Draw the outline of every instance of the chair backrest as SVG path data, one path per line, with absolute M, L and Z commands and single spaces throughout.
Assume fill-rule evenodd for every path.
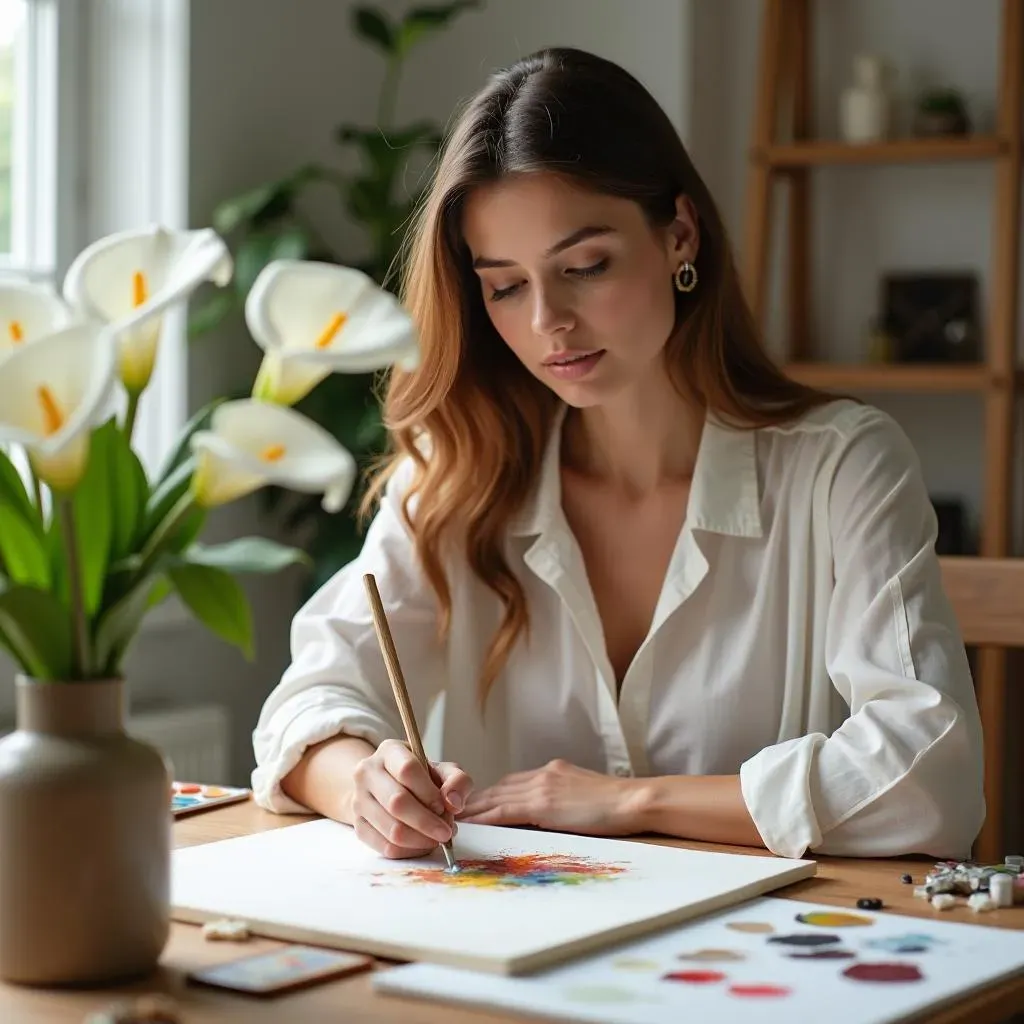
M 965 643 L 969 646 L 1024 647 L 1024 558 L 989 558 L 958 556 L 942 556 L 939 560 L 942 570 L 944 587 L 953 607 Z

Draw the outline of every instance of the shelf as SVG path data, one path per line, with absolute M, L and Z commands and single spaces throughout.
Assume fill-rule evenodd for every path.
M 802 383 L 827 390 L 848 391 L 895 391 L 936 393 L 975 392 L 984 391 L 990 379 L 987 366 L 972 364 L 837 364 L 821 362 L 787 363 L 784 368 L 788 376 Z
M 1006 140 L 993 136 L 977 136 L 895 139 L 879 143 L 851 144 L 839 141 L 823 140 L 774 145 L 762 151 L 770 167 L 779 169 L 814 166 L 853 164 L 884 164 L 984 160 L 997 157 L 1009 150 Z

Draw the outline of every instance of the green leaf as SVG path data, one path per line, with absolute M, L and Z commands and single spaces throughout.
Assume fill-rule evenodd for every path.
M 0 583 L 0 644 L 8 650 L 26 673 L 37 680 L 64 681 L 70 679 L 73 663 L 72 630 L 70 614 L 55 595 L 44 590 L 25 586 L 5 587 Z
M 168 596 L 172 591 L 171 585 L 163 575 L 140 580 L 130 591 L 103 613 L 97 623 L 94 639 L 94 657 L 98 674 L 109 677 L 119 675 L 121 662 L 132 640 L 136 635 L 145 615 Z
M 243 193 L 226 200 L 215 208 L 212 219 L 215 230 L 222 235 L 229 234 L 245 223 L 249 222 L 263 214 L 269 206 L 278 200 L 285 183 L 281 181 L 274 181 L 257 186 Z
M 250 661 L 253 656 L 252 616 L 244 590 L 228 573 L 216 568 L 199 565 L 176 565 L 167 569 L 171 582 L 184 603 L 206 627 L 226 641 L 239 648 Z
M 362 6 L 355 9 L 353 13 L 353 30 L 364 39 L 376 45 L 387 54 L 393 53 L 395 49 L 395 31 L 382 12 L 367 6 Z
M 304 259 L 312 247 L 305 229 L 295 223 L 278 229 L 266 228 L 250 233 L 239 247 L 235 260 L 235 286 L 238 296 L 247 296 L 260 272 L 272 261 L 280 259 Z
M 172 514 L 179 501 L 188 491 L 195 466 L 194 459 L 190 458 L 181 463 L 164 478 L 151 495 L 147 507 L 141 541 L 144 545 L 168 516 Z M 194 505 L 160 546 L 163 552 L 179 553 L 194 541 L 201 531 L 207 516 L 206 510 Z
M 456 2 L 441 5 L 420 7 L 409 10 L 398 29 L 395 51 L 404 56 L 423 37 L 443 27 L 464 10 L 480 6 L 478 0 L 456 0 Z
M 183 427 L 173 448 L 168 454 L 159 469 L 155 478 L 159 483 L 163 483 L 173 471 L 190 458 L 190 441 L 193 434 L 200 430 L 208 429 L 211 420 L 216 408 L 226 400 L 222 397 L 218 397 L 197 411 Z
M 38 522 L 41 530 L 40 512 L 29 497 L 20 474 L 6 454 L 0 449 L 0 504 L 8 504 L 24 517 L 30 524 Z
M 5 567 L 7 576 L 13 583 L 49 589 L 52 580 L 48 553 L 42 534 L 24 515 L 8 504 L 0 504 L 0 559 Z
M 71 502 L 77 544 L 83 603 L 87 617 L 91 618 L 99 607 L 115 534 L 115 518 L 121 517 L 120 532 L 129 537 L 129 544 L 135 537 L 144 508 L 145 496 L 137 490 L 138 482 L 129 460 L 132 453 L 123 451 L 124 437 L 112 418 L 92 432 L 86 472 L 73 494 Z M 55 516 L 50 528 L 55 543 L 52 549 L 57 552 L 63 591 L 66 586 L 66 554 L 60 533 L 59 517 Z M 117 479 L 117 466 L 123 467 L 125 480 Z
M 216 568 L 231 572 L 274 573 L 292 564 L 309 564 L 309 557 L 299 549 L 279 544 L 269 539 L 257 537 L 245 537 L 215 546 L 193 545 L 184 551 L 181 558 L 184 563 Z
M 109 559 L 111 563 L 124 557 L 133 551 L 144 520 L 149 491 L 149 485 L 144 468 L 125 434 L 112 423 L 113 429 L 108 433 L 106 451 L 107 495 L 111 508 L 111 538 Z

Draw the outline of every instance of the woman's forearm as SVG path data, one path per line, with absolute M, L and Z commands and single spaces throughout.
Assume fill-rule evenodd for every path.
M 764 847 L 764 843 L 749 813 L 742 795 L 739 776 L 664 776 L 637 780 L 636 822 L 637 831 L 658 833 L 692 840 L 735 845 Z
M 353 824 L 351 801 L 353 789 L 353 773 L 358 762 L 374 753 L 374 747 L 363 739 L 347 736 L 338 736 L 307 748 L 302 758 L 292 771 L 281 780 L 281 788 L 288 796 L 319 814 L 347 824 Z

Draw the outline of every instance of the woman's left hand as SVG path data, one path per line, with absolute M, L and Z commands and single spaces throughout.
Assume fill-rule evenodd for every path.
M 642 830 L 636 823 L 637 780 L 612 777 L 578 767 L 562 760 L 553 760 L 542 768 L 507 775 L 491 787 L 472 792 L 464 809 L 457 817 L 462 822 L 495 825 L 528 825 L 550 830 L 600 835 L 628 835 Z

